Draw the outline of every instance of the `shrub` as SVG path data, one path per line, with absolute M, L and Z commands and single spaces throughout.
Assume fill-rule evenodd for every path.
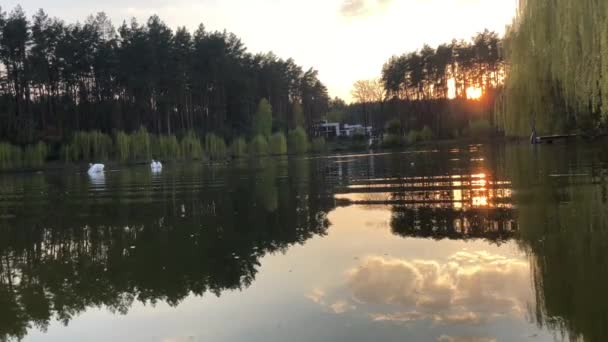
M 203 151 L 200 140 L 194 132 L 190 131 L 182 138 L 181 143 L 181 155 L 185 158 L 191 160 L 200 160 L 203 155 Z
M 49 150 L 48 146 L 44 142 L 39 142 L 34 145 L 30 145 L 25 148 L 25 152 L 23 154 L 23 165 L 30 167 L 39 167 L 43 165 L 46 160 L 48 156 Z
M 391 147 L 398 147 L 402 145 L 403 140 L 400 135 L 388 133 L 383 136 L 382 146 L 390 148 Z
M 262 135 L 267 137 L 271 134 L 272 126 L 272 107 L 267 99 L 262 99 L 259 103 L 253 122 L 253 131 L 255 135 Z
M 213 133 L 210 133 L 205 136 L 205 152 L 208 157 L 212 160 L 216 160 L 225 159 L 228 153 L 226 145 L 224 139 L 220 137 Z
M 469 125 L 468 132 L 471 137 L 475 137 L 477 138 L 490 136 L 492 132 L 492 127 L 488 121 L 489 120 L 482 119 L 479 119 L 469 122 Z
M 67 163 L 73 161 L 77 161 L 78 159 L 78 155 L 76 149 L 72 146 L 74 145 L 67 143 L 65 143 L 61 146 L 60 151 L 60 159 Z
M 408 144 L 414 144 L 419 141 L 421 140 L 420 136 L 418 131 L 414 130 L 410 130 L 406 138 Z
M 115 154 L 119 161 L 127 161 L 130 155 L 130 136 L 120 130 L 115 137 L 115 147 L 116 151 Z
M 246 156 L 247 154 L 247 144 L 244 138 L 240 137 L 232 141 L 232 143 L 230 147 L 230 152 L 233 158 L 242 158 Z
M 181 159 L 182 155 L 180 145 L 177 139 L 173 134 L 169 136 L 160 136 L 158 139 L 158 146 L 156 150 L 156 154 L 160 159 L 169 160 L 177 160 Z
M 422 141 L 429 141 L 433 139 L 433 133 L 430 127 L 429 127 L 425 125 L 421 131 L 419 132 L 419 136 Z
M 388 134 L 399 136 L 401 135 L 401 122 L 397 119 L 392 119 L 386 123 L 385 130 Z
M 297 154 L 303 154 L 307 152 L 309 147 L 308 144 L 308 139 L 307 135 L 305 131 L 302 127 L 297 127 L 297 128 L 289 132 L 288 142 L 289 148 L 290 153 Z
M 312 152 L 317 153 L 322 153 L 326 151 L 326 142 L 324 137 L 317 137 L 312 140 L 311 147 Z
M 253 156 L 264 156 L 269 154 L 269 151 L 268 144 L 265 137 L 262 135 L 256 135 L 252 140 L 249 147 L 250 153 Z
M 270 153 L 270 154 L 275 155 L 283 155 L 287 153 L 287 142 L 285 136 L 282 132 L 276 132 L 270 137 L 268 142 Z
M 109 136 L 98 131 L 92 131 L 88 132 L 76 132 L 73 137 L 70 146 L 70 156 L 72 161 L 81 160 L 90 161 L 94 159 L 99 160 L 105 160 L 109 158 L 110 153 L 113 149 L 113 144 L 112 140 Z
M 12 145 L 8 143 L 0 143 L 0 169 L 6 169 L 18 167 L 21 165 L 22 157 L 22 151 L 19 147 Z
M 136 132 L 131 135 L 130 142 L 129 147 L 130 145 L 131 158 L 134 160 L 151 160 L 151 142 L 150 135 L 144 127 L 140 127 Z

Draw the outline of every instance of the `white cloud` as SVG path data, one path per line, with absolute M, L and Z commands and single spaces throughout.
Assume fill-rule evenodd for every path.
M 479 324 L 498 317 L 526 317 L 528 304 L 533 298 L 530 288 L 528 264 L 524 261 L 482 252 L 475 253 L 461 252 L 450 257 L 448 261 L 442 263 L 434 261 L 422 260 L 409 261 L 375 256 L 365 259 L 359 267 L 348 272 L 348 286 L 356 303 L 373 307 L 383 307 L 384 311 L 375 311 L 368 314 L 373 321 L 389 321 L 401 323 L 423 320 L 429 320 L 441 324 Z

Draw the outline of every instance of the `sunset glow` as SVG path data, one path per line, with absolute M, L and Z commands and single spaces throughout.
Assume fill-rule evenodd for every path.
M 482 97 L 483 93 L 483 92 L 481 88 L 473 87 L 469 87 L 466 91 L 467 99 L 478 100 Z
M 352 85 L 356 80 L 376 78 L 383 65 L 390 56 L 414 51 L 426 43 L 432 46 L 456 39 L 467 39 L 486 28 L 503 34 L 505 26 L 511 22 L 517 6 L 517 0 L 415 0 L 409 1 L 381 0 L 313 0 L 304 2 L 268 0 L 253 1 L 233 0 L 212 1 L 204 0 L 131 0 L 127 2 L 114 0 L 99 2 L 76 0 L 6 0 L 1 2 L 3 12 L 19 4 L 31 15 L 43 6 L 51 17 L 58 16 L 68 22 L 80 21 L 90 14 L 105 11 L 110 17 L 114 25 L 118 26 L 134 17 L 140 23 L 145 23 L 151 15 L 157 14 L 173 29 L 183 25 L 193 32 L 202 22 L 209 31 L 225 29 L 238 35 L 252 53 L 272 51 L 280 57 L 291 58 L 306 68 L 313 67 L 319 71 L 320 78 L 328 86 L 331 97 L 338 96 L 350 102 Z M 431 16 L 449 30 L 428 26 L 428 20 Z M 406 34 L 413 29 L 428 27 L 417 34 Z M 272 18 L 272 20 L 260 20 L 260 18 Z M 309 24 L 314 17 L 314 25 Z

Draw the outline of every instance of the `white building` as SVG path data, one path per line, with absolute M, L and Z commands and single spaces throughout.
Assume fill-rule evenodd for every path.
M 349 137 L 359 135 L 371 136 L 372 132 L 372 127 L 367 126 L 367 127 L 359 124 L 355 125 L 344 124 L 338 123 L 332 123 L 325 121 L 323 121 L 315 125 L 315 134 L 318 136 L 322 136 L 327 138 L 336 137 Z

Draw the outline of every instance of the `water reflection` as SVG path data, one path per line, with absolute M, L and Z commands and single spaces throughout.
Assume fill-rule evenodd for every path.
M 98 180 L 64 172 L 29 175 L 5 175 L 0 178 L 0 339 L 28 337 L 29 333 L 51 329 L 56 320 L 68 325 L 98 306 L 125 317 L 140 304 L 166 304 L 178 308 L 197 298 L 220 297 L 215 310 L 227 305 L 226 296 L 238 292 L 238 305 L 264 308 L 297 321 L 307 321 L 309 327 L 291 326 L 287 335 L 279 328 L 261 329 L 263 316 L 250 318 L 251 330 L 225 329 L 229 323 L 219 322 L 216 330 L 235 330 L 235 336 L 207 335 L 210 340 L 393 340 L 402 339 L 405 327 L 414 340 L 459 341 L 482 341 L 559 340 L 562 333 L 571 340 L 602 341 L 608 339 L 608 297 L 603 290 L 608 286 L 608 156 L 600 150 L 572 147 L 532 150 L 525 146 L 484 147 L 475 145 L 416 153 L 342 156 L 316 159 L 296 158 L 267 159 L 226 166 L 187 165 L 167 168 L 160 174 L 152 174 L 147 167 L 118 170 Z M 341 323 L 354 327 L 350 334 L 336 328 Z M 238 308 L 231 310 L 235 320 L 245 321 Z
M 89 173 L 87 174 L 91 184 L 91 188 L 94 190 L 103 190 L 105 187 L 106 182 L 105 173 L 103 172 L 99 172 L 97 173 Z
M 572 149 L 557 146 L 556 150 L 538 150 L 532 161 L 523 159 L 521 149 L 507 150 L 505 156 L 514 185 L 520 189 L 517 198 L 520 227 L 520 244 L 530 257 L 533 279 L 538 299 L 535 315 L 538 323 L 568 334 L 571 340 L 604 341 L 608 339 L 608 296 L 605 290 L 608 286 L 608 204 L 606 193 L 608 182 L 607 160 L 605 151 L 600 150 Z M 560 173 L 563 177 L 546 177 Z
M 89 308 L 103 305 L 113 312 L 126 314 L 134 302 L 153 303 L 161 301 L 175 306 L 191 294 L 202 296 L 208 292 L 219 296 L 223 291 L 247 288 L 253 282 L 260 265 L 259 258 L 266 254 L 287 249 L 290 245 L 303 242 L 315 235 L 324 234 L 328 226 L 325 214 L 331 207 L 331 199 L 326 199 L 312 186 L 292 186 L 300 183 L 296 173 L 293 184 L 280 182 L 276 176 L 278 169 L 285 166 L 274 163 L 262 166 L 260 171 L 243 178 L 243 170 L 231 170 L 221 174 L 226 188 L 212 188 L 213 182 L 199 183 L 195 172 L 164 178 L 147 201 L 134 200 L 134 192 L 146 198 L 151 191 L 149 181 L 138 176 L 141 170 L 126 170 L 119 172 L 109 180 L 118 182 L 104 192 L 102 201 L 86 195 L 85 189 L 74 186 L 70 198 L 57 194 L 63 201 L 54 201 L 54 194 L 41 202 L 2 203 L 2 208 L 12 213 L 0 222 L 0 336 L 23 338 L 31 328 L 45 330 L 55 318 L 65 324 Z M 174 185 L 172 177 L 185 177 L 190 182 L 202 186 L 199 191 L 179 191 Z M 37 216 L 26 215 L 31 207 L 37 207 L 39 211 Z M 113 199 L 132 198 L 125 206 Z M 56 180 L 52 175 L 48 181 L 72 182 L 76 179 Z
M 529 277 L 527 263 L 521 260 L 479 251 L 481 252 L 459 252 L 449 256 L 445 262 L 433 260 L 407 260 L 377 256 L 368 257 L 356 268 L 348 272 L 348 285 L 356 302 L 360 305 L 375 306 L 369 316 L 375 321 L 385 321 L 405 323 L 422 320 L 428 320 L 438 324 L 472 324 L 476 325 L 507 316 L 525 318 L 528 300 L 531 296 L 531 291 L 528 285 Z

